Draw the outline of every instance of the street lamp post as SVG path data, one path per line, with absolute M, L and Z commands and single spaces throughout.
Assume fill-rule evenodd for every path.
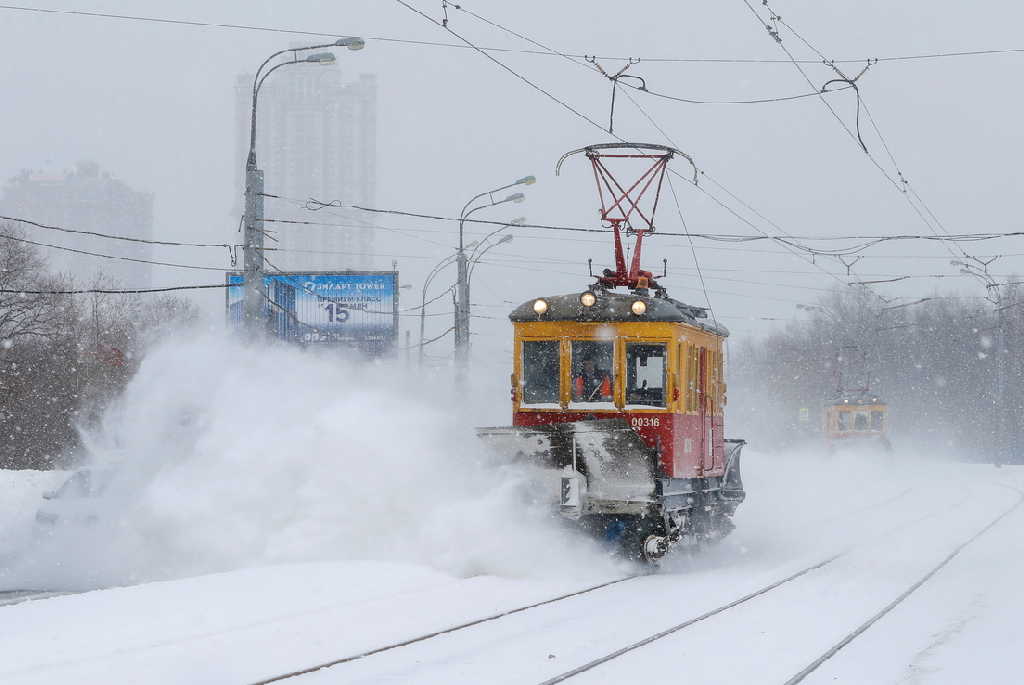
M 273 53 L 258 68 L 254 78 L 252 93 L 250 133 L 250 141 L 245 170 L 245 204 L 243 222 L 244 229 L 243 246 L 243 267 L 245 288 L 244 297 L 244 324 L 252 334 L 260 330 L 261 312 L 266 298 L 263 270 L 264 263 L 263 250 L 264 241 L 263 218 L 264 172 L 257 167 L 256 152 L 256 118 L 258 98 L 261 87 L 269 75 L 281 67 L 303 63 L 327 65 L 335 63 L 335 56 L 329 52 L 314 53 L 299 60 L 299 52 L 335 47 L 345 47 L 351 50 L 360 50 L 366 45 L 363 39 L 356 37 L 340 38 L 333 43 L 283 50 Z M 264 69 L 274 58 L 289 52 L 293 55 L 292 60 L 276 64 L 264 73 Z
M 523 193 L 514 193 L 500 200 L 495 200 L 494 194 L 518 185 L 532 185 L 536 180 L 533 175 L 524 177 L 504 186 L 478 194 L 468 201 L 460 212 L 459 231 L 459 242 L 457 254 L 458 276 L 455 315 L 455 357 L 458 382 L 463 382 L 466 369 L 468 365 L 470 342 L 470 300 L 467 258 L 464 243 L 464 224 L 468 217 L 477 211 L 509 202 L 519 203 L 526 199 Z M 475 202 L 487 195 L 489 202 L 469 209 Z
M 796 309 L 812 312 L 816 311 L 825 314 L 829 319 L 838 324 L 840 322 L 839 317 L 836 316 L 834 312 L 826 307 L 819 305 L 810 305 L 799 303 L 796 304 Z
M 523 225 L 526 221 L 525 217 L 518 217 L 498 228 L 487 235 L 479 241 L 475 249 L 473 249 L 468 258 L 469 268 L 467 279 L 468 284 L 471 285 L 472 276 L 475 270 L 476 266 L 480 261 L 484 254 L 493 248 L 512 241 L 514 236 L 509 234 L 502 236 L 498 241 L 488 244 L 488 242 L 491 238 L 513 226 Z

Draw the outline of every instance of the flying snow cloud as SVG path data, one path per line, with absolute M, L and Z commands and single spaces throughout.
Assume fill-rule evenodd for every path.
M 479 443 L 447 383 L 408 374 L 387 364 L 358 362 L 282 346 L 250 346 L 217 337 L 198 335 L 166 341 L 150 352 L 124 394 L 106 414 L 100 428 L 86 435 L 93 468 L 111 473 L 109 485 L 96 503 L 98 520 L 89 525 L 62 525 L 31 548 L 7 573 L 6 586 L 88 587 L 178 577 L 256 565 L 308 561 L 367 559 L 421 563 L 457 575 L 491 574 L 517 576 L 608 571 L 614 563 L 583 539 L 559 528 L 548 508 L 534 499 L 530 470 L 494 463 Z

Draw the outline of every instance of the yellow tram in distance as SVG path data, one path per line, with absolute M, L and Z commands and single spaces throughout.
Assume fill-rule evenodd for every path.
M 732 529 L 731 517 L 745 496 L 740 473 L 740 453 L 745 441 L 725 439 L 723 414 L 726 401 L 723 349 L 728 329 L 708 317 L 708 310 L 672 299 L 651 272 L 639 268 L 643 236 L 653 233 L 653 214 L 666 164 L 673 156 L 686 154 L 665 146 L 637 143 L 592 145 L 569 154 L 584 152 L 593 165 L 602 202 L 601 218 L 609 223 L 613 239 L 615 269 L 604 269 L 584 291 L 534 298 L 516 307 L 509 316 L 513 325 L 512 426 L 479 428 L 480 437 L 507 456 L 540 466 L 548 479 L 541 494 L 564 516 L 621 548 L 629 558 L 652 562 L 665 554 L 672 544 L 683 541 L 697 543 L 721 537 Z M 618 183 L 605 165 L 609 158 L 645 160 L 653 165 L 630 187 Z M 631 263 L 625 262 L 622 234 L 636 236 Z M 654 202 L 649 210 L 639 208 L 639 197 L 653 187 Z
M 848 393 L 843 395 L 826 408 L 824 429 L 829 453 L 833 452 L 840 447 L 862 446 L 877 447 L 887 452 L 892 451 L 888 435 L 888 406 L 876 396 L 865 393 Z

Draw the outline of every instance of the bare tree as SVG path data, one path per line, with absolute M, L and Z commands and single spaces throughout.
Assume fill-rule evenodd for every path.
M 0 227 L 0 468 L 51 468 L 77 460 L 81 448 L 78 429 L 96 422 L 109 402 L 119 394 L 134 372 L 146 345 L 162 326 L 182 326 L 196 319 L 196 308 L 186 300 L 166 296 L 150 300 L 138 295 L 118 294 L 63 295 L 46 293 L 73 289 L 70 279 L 49 274 L 38 248 L 23 241 L 23 236 L 9 227 Z M 118 284 L 100 274 L 88 285 L 117 290 Z

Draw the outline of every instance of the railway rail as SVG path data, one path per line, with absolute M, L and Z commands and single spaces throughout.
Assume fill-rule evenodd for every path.
M 351 662 L 392 650 L 411 645 L 478 625 L 498 620 L 502 618 L 590 593 L 600 589 L 619 584 L 647 575 L 648 574 L 637 574 L 604 582 L 576 591 L 538 602 L 504 611 L 402 641 L 316 665 L 254 682 L 252 685 L 265 685 L 313 673 L 320 670 Z
M 549 605 L 642 577 L 649 574 L 637 574 L 601 583 L 576 591 L 538 602 L 504 611 L 398 642 L 271 677 L 251 683 L 251 685 L 266 685 L 314 673 L 318 671 L 412 645 L 530 610 Z M 618 656 L 680 630 L 688 626 L 735 607 L 827 565 L 849 553 L 853 548 L 848 549 L 816 562 L 782 579 L 769 584 L 725 605 L 719 607 L 615 653 Z M 868 510 L 874 510 L 902 499 L 912 492 L 912 488 L 908 488 L 877 502 L 859 507 L 849 512 L 833 517 L 829 521 L 841 519 Z M 932 513 L 912 520 L 900 527 L 912 525 L 936 514 Z M 962 505 L 969 498 L 966 496 L 952 508 Z M 576 674 L 575 670 L 570 674 L 563 674 L 566 678 Z M 547 682 L 560 682 L 556 679 Z
M 1024 491 L 1013 489 L 1018 493 L 1018 501 L 961 543 L 951 552 L 887 605 L 832 646 L 804 668 L 786 681 L 784 685 L 795 685 L 801 682 L 823 664 L 896 608 L 958 556 L 962 550 L 981 537 L 1024 504 Z
M 971 544 L 1024 504 L 1024 492 L 1013 488 L 1018 494 L 1018 501 L 992 519 L 961 543 L 919 579 L 901 593 L 891 602 L 832 646 L 803 669 L 785 681 L 785 685 L 797 685 L 829 659 L 853 641 L 898 606 L 960 554 L 962 550 Z M 563 682 L 638 649 L 770 592 L 846 556 L 853 547 L 824 561 L 806 568 L 729 603 L 716 608 L 605 655 L 587 662 L 575 668 L 543 681 L 540 685 L 552 685 Z M 902 526 L 908 526 L 932 516 L 927 515 Z M 967 500 L 966 495 L 960 504 Z

